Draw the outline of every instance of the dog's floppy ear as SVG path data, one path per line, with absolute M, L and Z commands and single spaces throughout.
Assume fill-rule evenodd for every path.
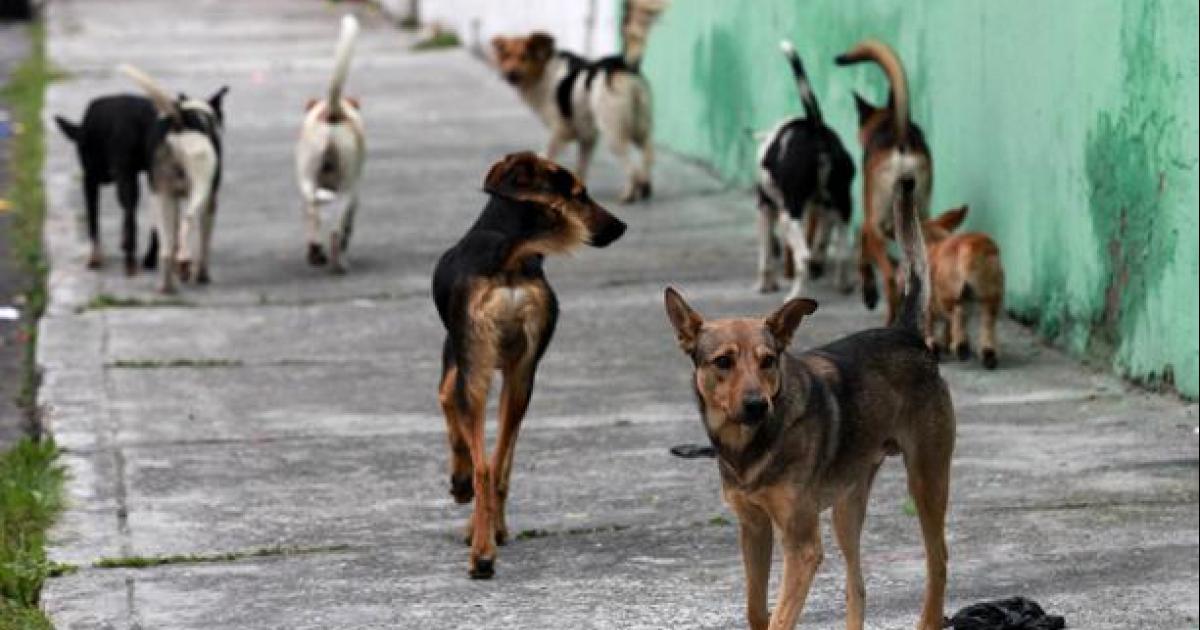
M 80 127 L 77 125 L 60 116 L 55 116 L 54 119 L 62 132 L 67 138 L 74 142 L 79 142 Z
M 969 206 L 965 204 L 958 208 L 946 211 L 931 221 L 933 224 L 947 232 L 952 232 L 961 226 L 967 215 L 969 210 Z
M 857 92 L 855 91 L 853 95 L 860 125 L 861 124 L 866 121 L 876 110 L 874 106 Z
M 692 355 L 695 350 L 700 330 L 704 321 L 702 316 L 688 305 L 678 291 L 671 287 L 667 287 L 664 294 L 664 302 L 668 318 L 676 333 L 679 345 L 685 354 Z
M 497 35 L 490 40 L 490 44 L 493 51 L 498 56 L 503 54 L 507 48 L 508 38 Z
M 815 300 L 804 298 L 795 298 L 786 303 L 765 319 L 765 326 L 772 335 L 780 344 L 780 349 L 786 349 L 790 343 L 795 330 L 805 316 L 809 315 L 817 310 L 818 304 Z
M 533 33 L 529 36 L 527 45 L 530 56 L 535 59 L 542 62 L 549 60 L 553 54 L 555 49 L 555 41 L 552 36 L 544 32 L 539 31 Z
M 526 151 L 507 155 L 492 166 L 485 178 L 483 189 L 487 193 L 511 200 L 520 200 L 523 192 L 527 192 L 536 185 L 539 170 L 538 165 L 538 157 L 534 153 Z

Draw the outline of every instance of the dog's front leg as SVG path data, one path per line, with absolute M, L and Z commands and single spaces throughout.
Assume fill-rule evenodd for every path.
M 853 283 L 851 277 L 851 268 L 853 256 L 853 250 L 851 244 L 849 225 L 842 223 L 839 219 L 835 228 L 834 242 L 837 254 L 835 276 L 836 288 L 844 294 L 849 294 L 853 289 Z
M 580 139 L 578 143 L 578 159 L 576 171 L 576 175 L 580 180 L 585 181 L 589 170 L 592 157 L 594 153 L 597 141 L 594 137 L 589 139 Z
M 174 265 L 178 248 L 179 229 L 178 225 L 179 215 L 179 206 L 178 199 L 170 192 L 158 193 L 159 202 L 156 206 L 158 210 L 156 223 L 161 240 L 158 291 L 162 293 L 173 293 L 175 289 L 174 284 Z
M 738 515 L 739 523 L 739 537 L 746 580 L 746 593 L 747 619 L 751 630 L 767 630 L 770 619 L 767 607 L 767 596 L 773 541 L 773 531 L 770 519 L 766 512 L 727 491 L 726 496 L 729 503 Z
M 137 270 L 136 248 L 137 236 L 137 209 L 139 193 L 139 186 L 136 171 L 132 173 L 122 172 L 117 178 L 117 191 L 118 199 L 123 211 L 122 228 L 122 248 L 124 257 L 126 275 L 134 275 Z
M 761 293 L 769 293 L 778 290 L 776 278 L 777 257 L 779 245 L 774 232 L 778 216 L 777 210 L 766 200 L 760 199 L 758 206 L 759 213 L 757 222 L 759 247 L 758 268 L 758 281 L 756 285 L 756 290 Z
M 546 152 L 546 158 L 551 161 L 557 162 L 560 154 L 570 139 L 570 132 L 557 127 L 552 129 Z
M 499 418 L 499 432 L 491 466 L 496 489 L 495 536 L 497 544 L 503 545 L 507 542 L 508 534 L 505 511 L 515 447 L 521 423 L 527 410 L 533 387 L 536 365 L 531 356 L 503 367 L 503 383 L 500 395 Z
M 103 259 L 99 227 L 99 192 L 100 182 L 97 177 L 85 176 L 83 187 L 86 208 L 88 232 L 91 243 L 91 250 L 86 263 L 88 269 L 98 269 L 103 265 Z
M 786 515 L 787 520 L 780 523 L 784 556 L 784 569 L 777 606 L 771 618 L 770 630 L 794 630 L 804 606 L 814 576 L 823 558 L 822 543 L 819 530 L 818 510 L 799 507 L 790 515 Z

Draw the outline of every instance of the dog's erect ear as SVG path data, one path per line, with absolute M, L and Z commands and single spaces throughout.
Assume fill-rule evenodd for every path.
M 536 185 L 539 172 L 539 159 L 537 155 L 531 152 L 521 152 L 508 155 L 493 165 L 486 176 L 483 186 L 485 192 L 511 200 L 520 200 L 523 193 L 527 192 Z
M 306 101 L 304 108 L 304 111 L 309 111 L 318 104 L 319 100 L 314 98 L 311 98 Z
M 357 110 L 361 109 L 361 103 L 360 98 L 356 97 L 345 97 L 348 102 L 353 106 L 353 108 Z
M 54 118 L 58 126 L 64 135 L 73 142 L 79 142 L 80 127 L 77 125 L 60 116 L 55 116 Z
M 555 40 L 551 35 L 539 31 L 531 34 L 528 39 L 527 47 L 530 57 L 536 60 L 544 62 L 550 59 L 554 52 L 555 48 Z
M 668 287 L 665 291 L 664 296 L 665 308 L 670 322 L 675 330 L 680 348 L 688 355 L 694 354 L 699 334 L 704 321 L 702 316 L 688 305 L 680 294 L 673 287 Z
M 780 349 L 786 349 L 790 343 L 794 332 L 804 317 L 816 311 L 819 304 L 814 300 L 806 298 L 795 298 L 786 303 L 765 319 L 765 326 L 780 345 Z
M 933 224 L 947 232 L 952 232 L 961 226 L 968 213 L 969 206 L 964 205 L 956 209 L 948 210 L 932 220 Z
M 860 125 L 866 121 L 877 109 L 857 92 L 854 92 L 853 95 Z
M 208 100 L 209 104 L 218 115 L 222 115 L 222 102 L 225 95 L 229 90 L 229 86 L 223 86 L 215 92 Z

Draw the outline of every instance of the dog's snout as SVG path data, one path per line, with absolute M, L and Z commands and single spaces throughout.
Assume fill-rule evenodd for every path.
M 617 240 L 625 233 L 627 226 L 622 220 L 602 209 L 598 208 L 590 226 L 591 231 L 590 244 L 595 247 L 602 248 Z
M 914 178 L 911 176 L 905 176 L 900 180 L 900 184 L 901 188 L 904 193 L 912 193 L 915 188 L 916 183 Z
M 769 409 L 769 405 L 767 400 L 760 392 L 752 392 L 745 395 L 742 402 L 743 412 L 743 416 L 746 423 L 758 423 L 765 419 Z
M 515 71 L 508 71 L 503 74 L 505 78 L 511 85 L 519 85 L 521 76 L 519 72 Z

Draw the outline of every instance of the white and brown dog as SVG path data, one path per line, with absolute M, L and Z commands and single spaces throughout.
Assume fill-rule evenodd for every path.
M 182 94 L 174 98 L 147 74 L 130 65 L 122 65 L 119 69 L 141 87 L 150 98 L 159 114 L 149 139 L 149 174 L 150 186 L 158 200 L 155 224 L 161 239 L 158 291 L 165 293 L 173 293 L 175 276 L 185 283 L 192 278 L 193 252 L 195 247 L 195 283 L 206 284 L 210 280 L 208 264 L 221 170 L 223 118 L 222 100 L 229 88 L 223 87 L 207 100 L 192 99 Z M 198 243 L 191 242 L 198 224 Z
M 314 265 L 329 264 L 333 273 L 345 272 L 345 259 L 358 202 L 357 188 L 365 160 L 364 128 L 357 100 L 341 96 L 348 73 L 354 45 L 359 28 L 356 18 L 348 14 L 342 20 L 340 36 L 336 47 L 334 71 L 326 100 L 309 100 L 295 151 L 297 176 L 307 222 L 308 262 Z M 327 258 L 321 243 L 327 239 L 322 232 L 322 212 L 328 212 L 330 228 L 327 237 L 329 253 Z
M 649 84 L 640 73 L 639 68 L 650 26 L 667 5 L 667 0 L 627 0 L 622 28 L 623 43 L 621 54 L 592 61 L 569 52 L 556 50 L 554 37 L 543 32 L 536 32 L 524 37 L 495 37 L 491 41 L 495 64 L 504 79 L 516 88 L 522 98 L 549 128 L 551 135 L 546 152 L 547 159 L 555 160 L 568 143 L 577 142 L 579 147 L 576 175 L 585 181 L 593 151 L 599 137 L 603 136 L 610 149 L 621 162 L 628 181 L 619 200 L 626 203 L 650 197 L 653 159 L 651 97 Z M 641 163 L 637 165 L 631 155 L 631 147 L 641 153 Z

